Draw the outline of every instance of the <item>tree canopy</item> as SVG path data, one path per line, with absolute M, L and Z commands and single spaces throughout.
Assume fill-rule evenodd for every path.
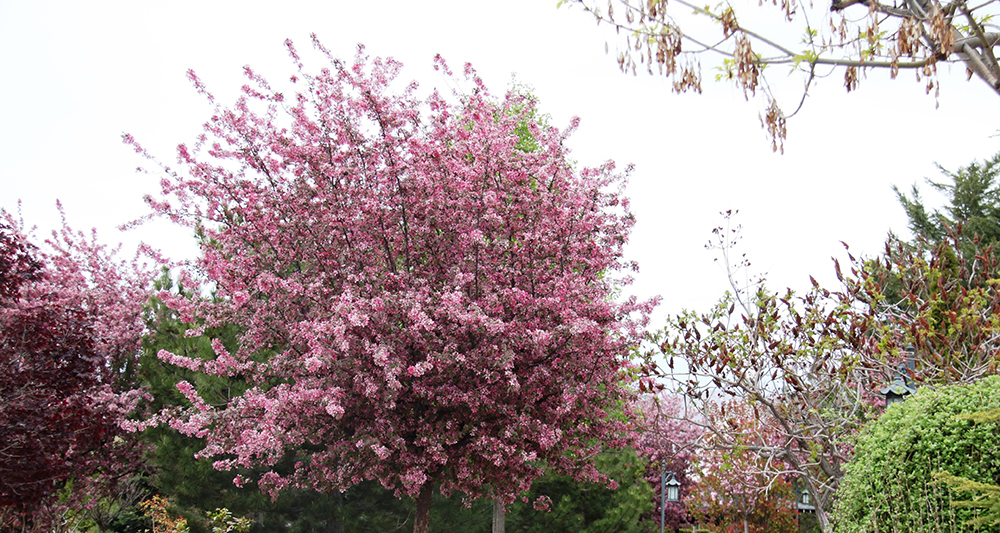
M 170 420 L 183 433 L 207 438 L 203 456 L 217 456 L 216 468 L 273 467 L 287 457 L 294 463 L 291 473 L 268 470 L 253 480 L 271 494 L 290 486 L 339 491 L 369 479 L 417 500 L 415 531 L 427 531 L 429 501 L 435 488 L 510 501 L 546 468 L 594 481 L 604 479 L 590 460 L 605 447 L 625 444 L 631 428 L 632 372 L 628 359 L 653 302 L 616 301 L 628 266 L 620 257 L 633 221 L 612 163 L 593 169 L 575 170 L 563 143 L 568 133 L 533 121 L 534 100 L 516 92 L 494 98 L 469 65 L 463 71 L 474 89 L 454 103 L 435 92 L 421 102 L 412 83 L 397 93 L 392 88 L 401 66 L 391 59 L 369 59 L 360 47 L 353 64 L 336 59 L 314 38 L 315 47 L 329 58 L 330 66 L 314 74 L 306 71 L 293 44 L 286 43 L 299 70 L 290 80 L 299 89 L 289 98 L 248 67 L 244 95 L 232 108 L 218 107 L 196 146 L 177 148 L 182 172 L 166 168 L 162 196 L 148 201 L 159 214 L 196 229 L 203 238 L 196 274 L 213 287 L 215 299 L 189 298 L 162 292 L 159 297 L 187 322 L 197 317 L 208 328 L 230 323 L 242 330 L 235 350 L 213 339 L 215 359 L 208 362 L 161 350 L 160 358 L 203 373 L 247 378 L 252 386 L 223 407 L 208 405 L 188 382 L 177 385 L 194 407 Z M 520 149 L 525 129 L 536 144 L 533 151 Z M 198 90 L 215 102 L 198 78 L 189 74 Z M 451 76 L 443 59 L 435 65 Z
M 95 339 L 85 313 L 77 308 L 45 304 L 56 295 L 39 295 L 35 298 L 24 298 L 31 289 L 46 277 L 41 263 L 34 256 L 34 251 L 7 227 L 0 227 L 0 291 L 4 296 L 2 322 L 0 329 L 0 365 L 4 378 L 0 383 L 0 439 L 4 444 L 0 450 L 0 506 L 32 505 L 56 491 L 57 483 L 72 475 L 76 466 L 84 460 L 86 451 L 102 445 L 111 429 L 88 394 L 100 385 L 101 369 L 94 345 Z M 71 453 L 74 448 L 84 453 Z
M 637 449 L 648 462 L 645 468 L 645 481 L 652 487 L 655 494 L 654 520 L 659 523 L 661 515 L 666 528 L 676 529 L 691 521 L 687 508 L 688 497 L 696 488 L 697 476 L 692 464 L 698 452 L 698 441 L 704 432 L 700 426 L 686 418 L 696 415 L 681 396 L 662 393 L 654 395 L 646 394 L 640 401 L 642 424 L 639 429 Z M 666 501 L 661 491 L 665 472 L 673 474 L 673 479 L 679 482 L 679 502 Z
M 997 189 L 995 183 L 1000 155 L 981 162 L 975 161 L 953 172 L 939 167 L 948 180 L 939 182 L 928 179 L 927 183 L 946 197 L 942 208 L 928 208 L 917 186 L 908 195 L 896 188 L 899 200 L 907 215 L 912 238 L 906 239 L 891 233 L 881 255 L 860 262 L 853 267 L 854 279 L 847 284 L 853 297 L 869 306 L 869 312 L 876 318 L 874 334 L 880 339 L 874 349 L 884 360 L 909 361 L 909 378 L 930 383 L 969 382 L 996 373 L 1000 365 L 1000 353 L 993 333 L 1000 318 L 1000 296 L 995 289 L 995 280 L 1000 272 L 995 246 L 1000 234 Z
M 1000 241 L 1000 191 L 996 182 L 1000 169 L 1000 153 L 983 161 L 974 161 L 956 171 L 950 171 L 938 165 L 938 169 L 948 179 L 944 181 L 925 180 L 927 185 L 945 196 L 946 203 L 942 209 L 929 209 L 925 202 L 916 183 L 908 195 L 894 186 L 897 196 L 908 217 L 908 226 L 914 237 L 910 242 L 914 245 L 926 248 L 941 242 L 954 232 L 961 231 L 964 236 L 963 249 L 967 252 L 976 238 L 984 246 Z
M 725 438 L 710 433 L 696 456 L 695 470 L 698 480 L 694 487 L 688 506 L 699 523 L 710 523 L 720 531 L 741 531 L 745 533 L 795 533 L 800 531 L 795 509 L 795 499 L 790 476 L 781 474 L 782 465 L 765 465 L 780 460 L 757 453 L 752 447 L 775 442 L 781 438 L 777 427 L 761 428 L 762 421 L 754 415 L 751 405 L 734 401 L 718 403 L 707 415 L 714 420 L 707 421 L 716 427 L 728 426 L 731 430 Z
M 795 478 L 810 491 L 822 531 L 832 531 L 827 517 L 850 455 L 852 435 L 873 416 L 877 402 L 874 391 L 885 381 L 884 366 L 878 357 L 859 357 L 872 352 L 872 314 L 859 308 L 857 299 L 849 292 L 832 292 L 816 284 L 801 296 L 790 290 L 772 293 L 760 279 L 743 284 L 736 281 L 750 265 L 745 257 L 735 257 L 735 247 L 739 239 L 739 227 L 732 227 L 732 212 L 726 212 L 726 225 L 715 228 L 709 247 L 718 250 L 732 286 L 708 312 L 685 311 L 667 319 L 667 326 L 653 335 L 654 351 L 666 358 L 666 367 L 660 369 L 669 386 L 685 396 L 697 415 L 688 419 L 703 426 L 710 439 L 700 446 L 710 450 L 706 457 L 724 455 L 714 462 L 738 460 L 751 469 L 743 473 L 763 492 L 772 482 Z M 748 517 L 755 509 L 747 505 Z

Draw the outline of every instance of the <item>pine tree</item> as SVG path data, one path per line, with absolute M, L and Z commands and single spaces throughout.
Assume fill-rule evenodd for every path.
M 940 165 L 936 166 L 948 180 L 939 182 L 926 178 L 926 183 L 946 197 L 946 204 L 943 208 L 929 210 L 915 183 L 909 196 L 894 186 L 894 190 L 908 217 L 908 226 L 914 236 L 910 244 L 925 243 L 922 248 L 937 244 L 962 227 L 963 241 L 963 251 L 970 251 L 973 239 L 985 245 L 1000 241 L 1000 186 L 996 183 L 1000 170 L 1000 153 L 982 162 L 974 161 L 952 173 Z

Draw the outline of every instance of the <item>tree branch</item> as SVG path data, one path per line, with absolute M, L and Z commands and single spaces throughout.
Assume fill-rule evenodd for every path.
M 997 61 L 993 51 L 992 46 L 981 46 L 986 57 L 989 61 L 988 70 L 993 78 L 990 84 L 995 90 L 1000 90 L 1000 84 L 998 84 L 997 75 L 999 71 Z M 985 34 L 982 28 L 975 19 L 965 3 L 961 2 L 961 8 L 969 22 L 971 28 L 978 38 L 980 42 L 984 44 L 988 42 Z

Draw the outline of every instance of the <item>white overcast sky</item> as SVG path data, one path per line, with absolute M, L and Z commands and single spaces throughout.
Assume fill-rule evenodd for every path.
M 470 61 L 495 92 L 501 95 L 512 73 L 532 87 L 557 127 L 579 115 L 583 123 L 569 143 L 581 164 L 595 164 L 608 159 L 637 165 L 628 189 L 638 221 L 626 253 L 642 266 L 632 293 L 644 298 L 659 294 L 665 299 L 658 314 L 711 305 L 726 287 L 724 275 L 703 247 L 723 210 L 738 208 L 745 235 L 743 248 L 758 271 L 767 271 L 771 287 L 806 288 L 810 273 L 823 282 L 833 283 L 831 256 L 842 256 L 842 240 L 856 252 L 877 253 L 888 230 L 905 231 L 905 218 L 892 193 L 891 184 L 908 185 L 936 175 L 934 161 L 950 169 L 997 152 L 997 95 L 978 79 L 966 82 L 962 65 L 943 70 L 940 109 L 908 72 L 891 82 L 883 72 L 872 72 L 857 92 L 845 94 L 839 71 L 815 87 L 802 112 L 790 121 L 785 155 L 772 154 L 758 120 L 759 102 L 746 102 L 737 88 L 709 81 L 716 58 L 705 58 L 705 95 L 674 95 L 666 78 L 621 75 L 613 58 L 604 54 L 605 34 L 579 9 L 556 8 L 556 0 L 352 1 L 92 1 L 0 0 L 0 207 L 13 211 L 22 200 L 24 218 L 44 235 L 58 223 L 55 200 L 63 201 L 72 227 L 97 230 L 106 242 L 124 241 L 128 250 L 142 239 L 176 257 L 194 254 L 191 238 L 159 223 L 120 234 L 115 226 L 147 213 L 141 195 L 156 192 L 158 177 L 134 173 L 143 161 L 119 140 L 125 131 L 166 162 L 173 162 L 175 144 L 193 141 L 211 110 L 184 77 L 192 67 L 221 101 L 232 101 L 243 82 L 242 67 L 246 64 L 273 80 L 285 80 L 294 70 L 281 43 L 289 37 L 306 51 L 312 31 L 335 53 L 349 59 L 357 43 L 364 43 L 371 55 L 392 56 L 406 64 L 401 78 L 419 80 L 422 90 L 451 91 L 432 67 L 432 57 L 440 52 L 454 68 Z M 785 79 L 783 72 L 772 72 L 771 81 Z

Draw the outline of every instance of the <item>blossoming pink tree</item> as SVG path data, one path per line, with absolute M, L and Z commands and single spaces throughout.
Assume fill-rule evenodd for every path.
M 688 502 L 691 515 L 715 531 L 734 533 L 794 533 L 800 530 L 795 509 L 795 496 L 788 473 L 789 469 L 777 458 L 760 456 L 753 448 L 773 445 L 783 437 L 776 421 L 768 423 L 756 415 L 748 403 L 737 401 L 724 401 L 713 404 L 707 415 L 706 425 L 718 427 L 728 426 L 729 430 L 725 437 L 710 432 L 705 438 L 697 455 L 696 469 L 699 480 L 698 485 Z
M 541 473 L 542 465 L 594 481 L 601 477 L 588 460 L 603 447 L 622 444 L 630 428 L 629 357 L 652 303 L 616 302 L 623 248 L 633 221 L 612 163 L 593 169 L 575 170 L 564 145 L 567 134 L 536 121 L 534 100 L 522 94 L 493 97 L 468 65 L 464 72 L 473 90 L 454 102 L 436 93 L 418 101 L 415 85 L 393 85 L 401 65 L 390 59 L 370 59 L 360 50 L 353 64 L 335 59 L 314 37 L 316 48 L 332 61 L 329 69 L 307 74 L 293 45 L 286 43 L 299 72 L 290 80 L 299 89 L 288 98 L 247 67 L 250 83 L 235 106 L 217 109 L 195 147 L 178 147 L 180 172 L 165 168 L 161 198 L 148 200 L 158 213 L 200 231 L 203 250 L 196 269 L 214 287 L 216 299 L 194 301 L 166 294 L 160 296 L 189 319 L 199 318 L 207 325 L 230 323 L 244 328 L 238 349 L 229 351 L 217 341 L 215 361 L 202 362 L 163 352 L 162 359 L 214 374 L 245 377 L 256 385 L 221 408 L 205 404 L 186 382 L 179 385 L 194 407 L 171 423 L 181 431 L 207 438 L 203 456 L 218 457 L 216 468 L 275 464 L 290 453 L 299 459 L 290 473 L 267 472 L 256 481 L 271 494 L 290 486 L 340 491 L 368 478 L 418 500 L 414 531 L 427 531 L 432 490 L 510 501 Z M 215 102 L 192 72 L 195 88 Z M 440 58 L 437 67 L 452 76 Z
M 662 510 L 665 526 L 672 531 L 684 524 L 690 522 L 686 508 L 688 498 L 696 486 L 696 477 L 691 465 L 698 452 L 699 440 L 706 432 L 691 419 L 697 420 L 697 414 L 682 396 L 662 392 L 644 396 L 638 404 L 643 416 L 637 444 L 637 451 L 649 460 L 644 477 L 656 493 L 655 520 L 659 522 L 664 498 L 661 489 L 663 472 L 672 472 L 680 485 L 680 502 L 666 502 Z
M 137 358 L 143 327 L 142 307 L 152 280 L 152 271 L 141 263 L 117 260 L 115 251 L 65 226 L 40 248 L 30 243 L 22 222 L 0 209 L 0 373 L 4 378 L 0 383 L 0 528 L 43 529 L 56 527 L 63 511 L 92 504 L 111 489 L 119 477 L 135 468 L 136 449 L 128 439 L 115 439 L 140 396 L 127 377 Z M 54 498 L 55 492 L 72 478 L 74 490 L 68 500 Z

